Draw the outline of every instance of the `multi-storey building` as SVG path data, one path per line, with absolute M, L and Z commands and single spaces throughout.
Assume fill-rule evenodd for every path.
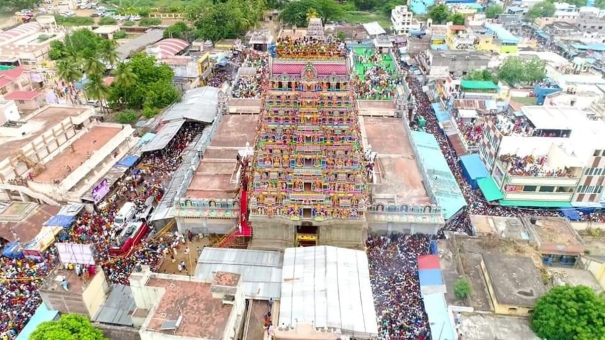
M 578 28 L 582 31 L 589 32 L 596 32 L 605 33 L 605 11 L 595 7 L 583 7 L 579 9 L 579 14 L 575 23 Z
M 463 25 L 449 25 L 446 36 L 446 40 L 449 50 L 470 50 L 474 49 L 474 46 L 476 37 L 474 33 L 470 29 Z
M 394 31 L 399 35 L 407 35 L 410 31 L 415 30 L 421 30 L 421 25 L 413 17 L 413 13 L 409 10 L 407 6 L 396 6 L 391 12 L 391 21 Z
M 525 117 L 518 119 L 499 116 L 497 120 L 486 122 L 483 131 L 483 136 L 479 149 L 479 154 L 504 197 L 500 204 L 513 205 L 562 207 L 569 206 L 600 206 L 603 188 L 605 169 L 602 155 L 605 148 L 605 142 L 601 137 L 605 130 L 605 125 L 600 121 L 590 121 L 584 112 L 574 107 L 562 107 L 526 106 L 521 109 Z

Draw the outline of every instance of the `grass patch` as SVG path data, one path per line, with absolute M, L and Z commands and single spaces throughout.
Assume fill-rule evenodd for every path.
M 143 19 L 139 21 L 139 26 L 145 26 L 143 27 L 159 25 L 162 23 L 161 19 L 155 18 L 143 18 Z
M 342 20 L 350 24 L 360 24 L 372 22 L 377 21 L 387 32 L 392 25 L 389 17 L 383 13 L 379 12 L 355 11 L 345 12 L 345 14 Z
M 537 97 L 512 97 L 511 99 L 516 102 L 523 105 L 537 105 Z
M 125 22 L 121 25 L 123 26 L 130 27 L 135 25 L 135 22 L 131 21 L 126 21 L 128 22 Z
M 122 39 L 127 37 L 127 33 L 124 31 L 118 31 L 114 33 L 113 37 L 114 41 L 116 39 Z
M 117 20 L 111 17 L 102 17 L 99 21 L 99 25 L 115 25 L 117 24 Z

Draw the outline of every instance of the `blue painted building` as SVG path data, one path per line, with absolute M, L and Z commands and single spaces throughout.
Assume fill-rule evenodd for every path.
M 556 83 L 552 82 L 546 79 L 545 81 L 537 83 L 534 87 L 533 92 L 537 99 L 537 105 L 544 105 L 545 97 L 553 93 L 556 93 L 562 91 L 562 88 Z

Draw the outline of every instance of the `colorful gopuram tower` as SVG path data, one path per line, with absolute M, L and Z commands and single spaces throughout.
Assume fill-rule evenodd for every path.
M 312 245 L 330 245 L 362 249 L 367 235 L 366 208 L 369 192 L 367 168 L 362 147 L 354 94 L 350 85 L 349 64 L 344 46 L 341 42 L 308 38 L 283 38 L 279 40 L 269 64 L 269 80 L 263 95 L 263 109 L 258 126 L 249 184 L 249 219 L 255 232 L 250 247 L 254 249 L 282 249 L 286 247 Z

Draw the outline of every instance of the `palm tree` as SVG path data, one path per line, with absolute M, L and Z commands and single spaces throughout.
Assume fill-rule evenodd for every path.
M 119 59 L 119 56 L 116 50 L 118 44 L 113 40 L 104 40 L 99 49 L 100 59 L 106 62 L 113 68 L 117 63 Z
M 89 57 L 85 59 L 84 58 L 83 68 L 87 75 L 102 75 L 105 71 L 107 67 L 104 63 L 93 57 Z
M 93 73 L 88 76 L 87 81 L 84 86 L 85 92 L 88 98 L 99 100 L 101 109 L 101 112 L 103 112 L 105 98 L 109 95 L 109 87 L 105 84 L 101 75 Z
M 129 63 L 122 62 L 117 65 L 117 67 L 112 73 L 115 77 L 114 82 L 119 88 L 127 90 L 134 85 L 138 79 L 138 75 L 134 71 L 132 67 Z M 124 91 L 123 93 L 126 98 L 128 91 Z
M 313 18 L 318 18 L 319 16 L 318 11 L 313 8 L 311 8 L 307 11 L 306 16 L 307 23 Z
M 57 73 L 58 77 L 67 83 L 72 83 L 82 78 L 82 74 L 78 68 L 76 64 L 67 60 L 60 60 L 57 65 Z

